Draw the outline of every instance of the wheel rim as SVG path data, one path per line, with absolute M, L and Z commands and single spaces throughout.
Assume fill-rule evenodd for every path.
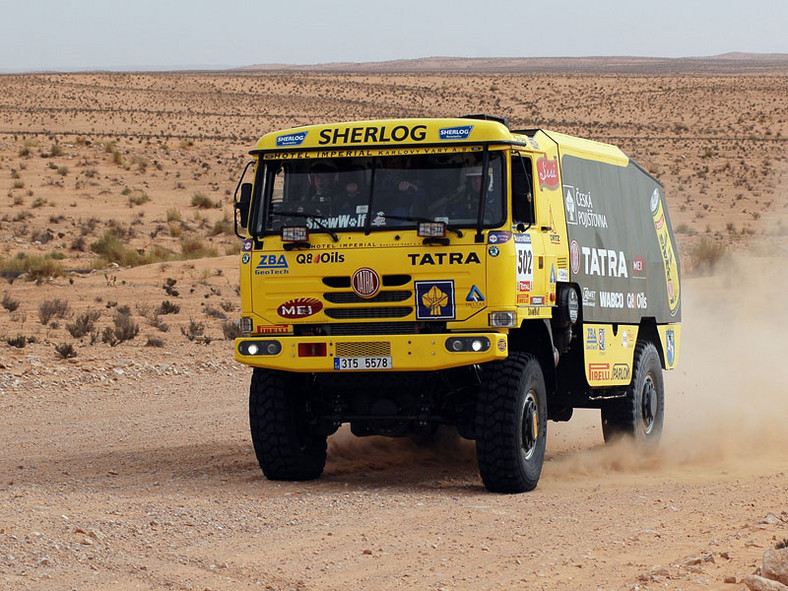
M 647 375 L 643 385 L 641 400 L 641 418 L 645 434 L 648 435 L 653 431 L 655 423 L 655 419 L 657 411 L 657 392 L 652 377 Z
M 537 405 L 535 392 L 531 390 L 526 395 L 523 407 L 523 413 L 521 433 L 521 449 L 524 459 L 529 460 L 534 454 L 539 434 L 539 410 Z

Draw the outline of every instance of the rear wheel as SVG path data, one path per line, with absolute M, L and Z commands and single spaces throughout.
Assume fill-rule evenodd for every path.
M 484 365 L 484 378 L 479 394 L 477 408 L 476 448 L 481 477 L 487 489 L 493 492 L 518 493 L 532 490 L 537 486 L 544 460 L 547 429 L 547 413 L 545 381 L 538 360 L 531 354 L 513 351 L 507 359 Z
M 603 406 L 601 415 L 604 439 L 608 443 L 623 437 L 633 438 L 637 443 L 653 448 L 657 446 L 661 437 L 664 420 L 664 386 L 661 363 L 656 347 L 651 342 L 639 341 L 635 350 L 633 376 L 625 398 L 610 401 Z
M 250 430 L 255 453 L 263 473 L 269 480 L 308 480 L 318 478 L 322 473 L 326 461 L 327 437 L 316 433 L 310 422 L 303 376 L 255 367 L 251 380 L 249 404 Z

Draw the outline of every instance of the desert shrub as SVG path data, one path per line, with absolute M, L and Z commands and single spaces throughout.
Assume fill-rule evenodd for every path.
M 233 340 L 242 336 L 238 320 L 227 320 L 222 323 L 222 329 L 223 335 L 226 340 Z
M 778 541 L 775 545 L 775 549 L 779 550 L 788 548 L 788 538 L 783 538 L 782 540 Z
M 89 310 L 78 316 L 73 323 L 67 323 L 66 326 L 67 331 L 75 338 L 81 338 L 94 331 L 96 321 L 101 317 L 101 310 Z
M 34 255 L 28 255 L 25 253 L 18 253 L 16 256 L 10 259 L 0 261 L 0 271 L 4 271 L 4 275 L 17 276 L 25 274 L 27 279 L 31 281 L 36 281 L 56 277 L 61 277 L 64 273 L 64 268 L 61 262 L 49 255 L 42 257 Z
M 163 288 L 167 294 L 173 297 L 178 297 L 179 293 L 175 286 L 178 280 L 171 278 L 166 278 Z
M 134 190 L 129 193 L 128 198 L 130 206 L 137 205 L 142 205 L 150 200 L 149 195 L 143 191 L 139 190 Z
M 205 324 L 201 322 L 196 321 L 191 318 L 187 327 L 181 327 L 181 332 L 188 340 L 193 341 L 198 338 L 204 336 Z
M 194 193 L 191 201 L 191 205 L 199 208 L 200 209 L 210 209 L 215 207 L 215 204 L 208 196 L 201 192 Z
M 689 254 L 692 268 L 699 273 L 710 273 L 714 272 L 717 266 L 727 253 L 726 247 L 724 243 L 708 239 L 704 236 L 698 243 L 689 249 Z
M 218 256 L 218 252 L 215 247 L 206 246 L 204 242 L 197 238 L 189 238 L 181 241 L 181 257 L 188 260 L 202 258 Z
M 139 325 L 132 319 L 127 306 L 123 306 L 116 311 L 113 317 L 113 325 L 106 327 L 102 333 L 102 342 L 106 343 L 113 347 L 121 343 L 132 339 L 138 335 L 139 331 Z
M 180 209 L 176 208 L 169 208 L 166 213 L 167 222 L 173 222 L 182 220 L 182 213 Z
M 13 347 L 21 349 L 25 347 L 28 342 L 29 342 L 26 336 L 22 335 L 17 335 L 16 337 L 8 338 L 6 340 L 7 344 Z
M 50 149 L 49 155 L 52 157 L 63 156 L 64 152 L 61 146 L 56 142 L 57 143 L 53 143 Z
M 163 339 L 156 337 L 149 337 L 146 342 L 144 346 L 151 347 L 162 348 L 166 345 Z
M 12 298 L 8 292 L 5 292 L 1 302 L 0 302 L 5 309 L 10 312 L 13 312 L 17 310 L 21 302 Z
M 65 176 L 67 175 L 69 171 L 68 167 L 64 166 L 61 166 L 56 169 L 58 174 L 61 176 Z
M 211 306 L 205 306 L 204 313 L 208 316 L 221 320 L 226 320 L 227 318 L 226 314 L 221 310 L 214 308 Z
M 232 219 L 231 219 L 226 213 L 223 218 L 215 222 L 213 227 L 210 233 L 210 235 L 214 236 L 222 234 L 234 234 L 234 223 Z
M 177 304 L 165 299 L 160 305 L 157 310 L 157 313 L 162 315 L 173 314 L 178 314 L 180 311 L 180 306 Z
M 56 298 L 52 300 L 46 300 L 39 305 L 39 318 L 42 325 L 47 325 L 55 317 L 62 319 L 65 317 L 69 310 L 69 305 L 67 301 Z
M 62 343 L 55 346 L 55 351 L 61 358 L 66 359 L 73 358 L 77 356 L 76 351 L 71 343 Z
M 38 197 L 32 202 L 31 207 L 34 208 L 39 208 L 44 206 L 48 203 L 46 199 L 42 197 Z
M 17 180 L 13 182 L 12 187 L 14 189 L 20 189 L 24 188 L 24 181 L 20 180 Z

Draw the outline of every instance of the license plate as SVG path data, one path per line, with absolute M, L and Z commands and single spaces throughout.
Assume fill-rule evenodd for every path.
M 379 356 L 377 357 L 338 357 L 334 358 L 334 369 L 341 371 L 366 370 L 384 370 L 392 368 L 392 358 Z

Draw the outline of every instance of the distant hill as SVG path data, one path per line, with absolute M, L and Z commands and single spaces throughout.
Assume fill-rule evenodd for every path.
M 788 72 L 788 54 L 737 53 L 733 52 L 716 56 L 676 58 L 628 57 L 600 57 L 506 58 L 480 58 L 434 57 L 376 62 L 340 62 L 306 65 L 264 64 L 248 66 L 238 69 L 242 71 L 301 71 L 355 73 L 526 73 L 549 72 L 572 73 L 694 73 L 707 74 Z

